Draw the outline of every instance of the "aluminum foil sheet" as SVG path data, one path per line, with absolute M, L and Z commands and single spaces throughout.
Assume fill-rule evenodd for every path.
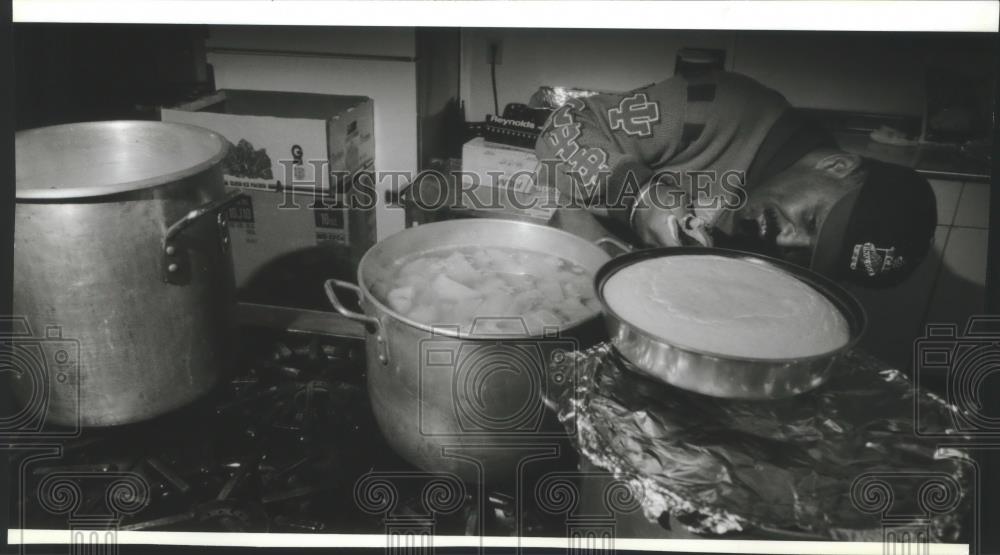
M 604 93 L 601 91 L 597 91 L 577 88 L 558 86 L 542 86 L 533 94 L 529 102 L 529 106 L 533 108 L 542 108 L 557 109 L 562 106 L 571 98 L 584 98 Z
M 574 434 L 577 449 L 591 462 L 627 482 L 641 494 L 645 517 L 655 523 L 666 511 L 696 534 L 773 531 L 804 534 L 819 539 L 882 541 L 886 528 L 909 529 L 933 542 L 959 540 L 963 518 L 968 516 L 974 471 L 972 460 L 963 450 L 943 445 L 964 439 L 951 428 L 956 409 L 932 394 L 917 391 L 907 377 L 870 356 L 855 352 L 844 358 L 827 384 L 809 393 L 778 401 L 735 401 L 702 396 L 647 379 L 633 369 L 606 343 L 584 352 L 571 353 L 550 370 L 575 377 L 557 400 L 560 419 Z

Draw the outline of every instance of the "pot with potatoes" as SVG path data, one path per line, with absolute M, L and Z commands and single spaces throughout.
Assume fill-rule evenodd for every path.
M 511 482 L 520 462 L 564 445 L 567 433 L 543 403 L 550 389 L 564 387 L 573 376 L 552 375 L 547 369 L 552 361 L 602 339 L 601 306 L 594 293 L 593 280 L 598 269 L 612 258 L 599 245 L 610 238 L 593 243 L 559 229 L 527 222 L 495 219 L 466 219 L 437 222 L 406 229 L 374 245 L 359 262 L 357 284 L 329 279 L 324 288 L 337 312 L 366 326 L 367 386 L 375 418 L 386 439 L 401 456 L 424 471 L 452 473 L 469 482 Z M 349 310 L 337 292 L 353 291 L 363 312 Z

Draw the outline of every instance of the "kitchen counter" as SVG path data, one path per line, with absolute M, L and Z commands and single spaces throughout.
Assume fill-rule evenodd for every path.
M 837 132 L 835 137 L 839 145 L 845 150 L 859 155 L 913 168 L 929 178 L 965 181 L 990 182 L 991 167 L 989 161 L 975 158 L 966 154 L 957 146 L 930 144 L 910 146 L 888 145 L 874 141 L 866 133 L 850 132 Z

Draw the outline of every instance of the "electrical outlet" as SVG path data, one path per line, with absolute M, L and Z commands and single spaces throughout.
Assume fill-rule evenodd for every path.
M 502 42 L 499 40 L 493 40 L 488 43 L 486 51 L 486 62 L 488 65 L 494 63 L 497 65 L 502 65 Z

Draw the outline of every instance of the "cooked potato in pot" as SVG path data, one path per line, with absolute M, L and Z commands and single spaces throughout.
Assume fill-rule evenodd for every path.
M 557 256 L 543 253 L 505 248 L 449 247 L 420 253 L 397 262 L 373 284 L 373 294 L 397 313 L 422 324 L 458 327 L 460 332 L 469 333 L 476 319 L 481 319 L 475 333 L 515 333 L 527 331 L 529 335 L 539 335 L 554 327 L 561 328 L 597 314 L 599 310 L 590 275 L 580 266 Z

